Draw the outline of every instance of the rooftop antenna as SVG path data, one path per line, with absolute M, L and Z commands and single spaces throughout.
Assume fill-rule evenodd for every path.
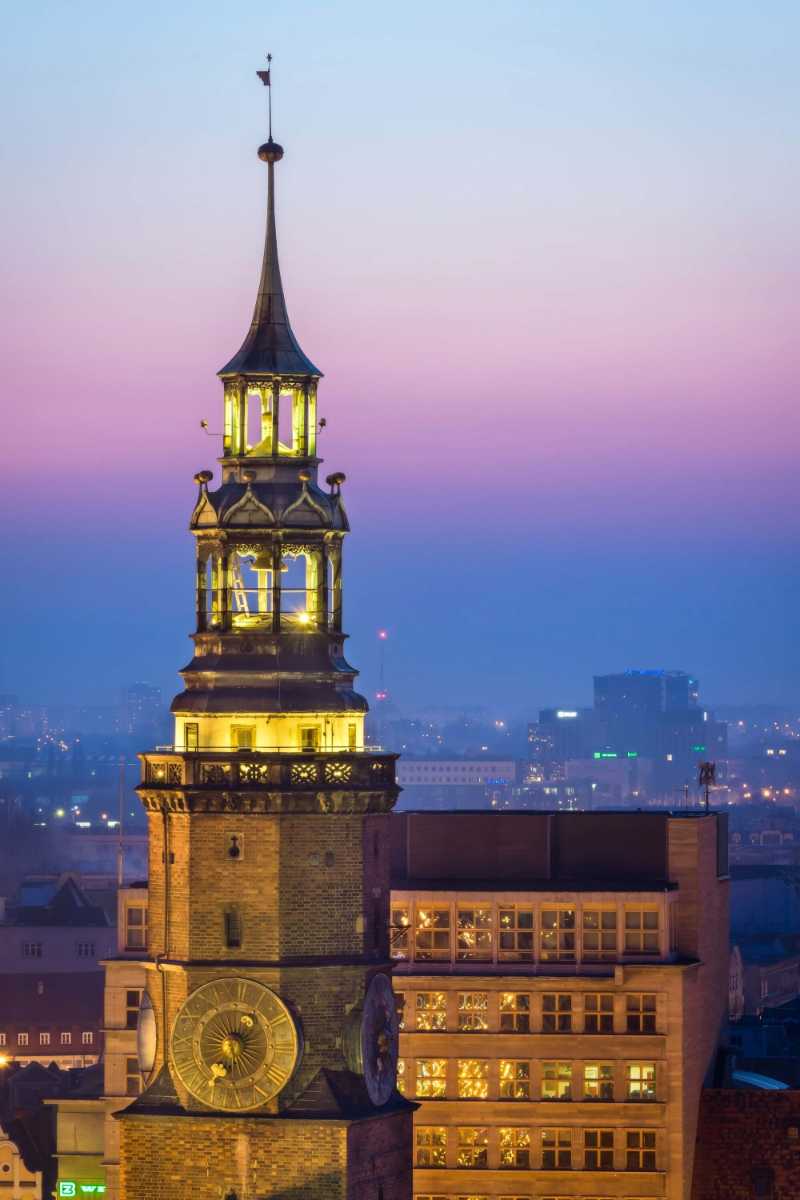
M 122 888 L 124 880 L 124 858 L 123 827 L 125 784 L 125 771 L 126 761 L 124 756 L 120 756 L 119 765 L 118 808 L 118 833 L 117 856 L 117 888 Z
M 271 66 L 272 56 L 270 52 L 266 56 L 268 65 L 266 70 L 257 71 L 257 75 L 268 91 L 268 140 L 272 142 L 272 123 L 271 100 Z
M 704 789 L 704 805 L 707 813 L 710 807 L 709 800 L 710 787 L 716 783 L 716 764 L 713 762 L 700 762 L 699 767 L 698 783 L 700 787 Z
M 376 699 L 380 701 L 384 701 L 388 699 L 388 693 L 385 683 L 385 648 L 388 637 L 388 633 L 386 629 L 380 629 L 377 634 L 380 648 L 379 665 L 379 687 L 376 693 Z

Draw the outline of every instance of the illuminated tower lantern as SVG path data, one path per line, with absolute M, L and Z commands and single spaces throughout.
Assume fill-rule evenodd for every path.
M 252 324 L 241 348 L 220 372 L 224 394 L 224 435 L 219 486 L 202 470 L 191 526 L 197 545 L 195 654 L 182 673 L 186 689 L 174 700 L 175 748 L 142 755 L 141 797 L 149 818 L 150 898 L 148 985 L 139 1026 L 140 1062 L 147 1086 L 121 1115 L 120 1194 L 129 1200 L 256 1200 L 266 1196 L 406 1200 L 411 1196 L 411 1106 L 396 1090 L 397 1020 L 389 974 L 387 821 L 396 797 L 395 756 L 364 749 L 365 700 L 354 691 L 355 670 L 344 659 L 342 621 L 342 541 L 349 527 L 341 496 L 342 474 L 329 475 L 327 492 L 317 482 L 317 388 L 321 373 L 301 350 L 289 323 L 279 268 L 275 220 L 275 171 L 284 151 L 271 137 L 257 152 L 268 170 L 267 226 L 263 263 Z

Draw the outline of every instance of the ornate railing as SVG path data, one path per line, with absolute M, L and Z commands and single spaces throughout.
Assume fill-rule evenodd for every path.
M 272 752 L 240 751 L 217 752 L 207 751 L 146 753 L 142 755 L 142 786 L 159 788 L 228 789 L 312 790 L 317 788 L 346 789 L 381 788 L 394 785 L 397 754 L 368 752 Z

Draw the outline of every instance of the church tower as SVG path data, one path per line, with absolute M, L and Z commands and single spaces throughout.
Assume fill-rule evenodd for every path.
M 145 1091 L 119 1117 L 121 1124 L 121 1194 L 125 1200 L 247 1200 L 278 1197 L 308 1200 L 411 1200 L 411 1110 L 396 1088 L 397 1020 L 389 972 L 388 816 L 396 799 L 395 756 L 364 747 L 365 700 L 354 690 L 356 672 L 344 658 L 342 548 L 349 527 L 342 497 L 343 473 L 328 474 L 326 491 L 319 484 L 317 389 L 322 374 L 301 349 L 289 322 L 279 268 L 275 216 L 275 174 L 284 151 L 272 138 L 257 151 L 267 172 L 267 219 L 263 264 L 252 323 L 240 349 L 222 369 L 224 420 L 219 486 L 209 470 L 197 473 L 199 493 L 190 522 L 197 548 L 195 653 L 181 673 L 186 687 L 174 700 L 174 748 L 143 754 L 140 795 L 149 817 L 150 906 L 148 984 L 138 1027 Z

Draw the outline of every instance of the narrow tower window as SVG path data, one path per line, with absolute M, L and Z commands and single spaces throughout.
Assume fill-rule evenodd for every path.
M 242 927 L 240 914 L 234 907 L 225 911 L 224 916 L 224 928 L 225 944 L 228 949 L 240 948 L 242 943 Z

